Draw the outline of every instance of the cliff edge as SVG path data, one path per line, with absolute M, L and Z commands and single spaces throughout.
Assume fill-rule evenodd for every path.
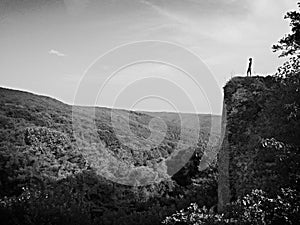
M 278 90 L 281 84 L 276 81 L 276 77 L 268 76 L 266 77 L 256 76 L 254 77 L 234 77 L 224 86 L 224 103 L 222 121 L 222 135 L 223 141 L 219 152 L 218 163 L 219 176 L 218 181 L 218 211 L 222 212 L 228 203 L 250 192 L 254 189 L 261 189 L 270 193 L 276 193 L 281 187 L 291 187 L 298 188 L 298 175 L 299 165 L 298 140 L 297 135 L 299 128 L 296 118 L 292 118 L 287 112 L 288 101 L 287 96 L 282 95 Z

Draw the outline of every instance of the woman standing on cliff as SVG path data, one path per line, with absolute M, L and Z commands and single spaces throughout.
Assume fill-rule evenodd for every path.
M 252 62 L 252 58 L 249 58 L 249 63 L 247 71 L 247 77 L 248 75 L 251 76 L 251 72 Z

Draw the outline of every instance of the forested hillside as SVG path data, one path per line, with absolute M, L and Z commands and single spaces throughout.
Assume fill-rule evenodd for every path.
M 198 128 L 191 122 L 196 115 L 190 114 L 130 112 L 123 110 L 113 110 L 118 117 L 118 124 L 112 124 L 111 118 L 112 108 L 95 108 L 95 127 L 88 122 L 88 107 L 77 107 L 77 119 L 84 121 L 84 127 L 80 127 L 80 134 L 74 134 L 74 126 L 71 106 L 51 98 L 15 90 L 0 88 L 0 121 L 1 125 L 0 146 L 0 180 L 1 216 L 11 224 L 75 224 L 91 224 L 97 222 L 103 224 L 159 224 L 164 217 L 188 205 L 192 200 L 207 205 L 216 205 L 216 173 L 214 164 L 199 173 L 199 163 L 205 149 L 217 150 L 219 135 L 218 130 L 213 129 L 212 139 L 215 145 L 208 145 L 208 139 L 211 129 L 212 115 L 198 115 L 201 127 L 197 143 L 192 150 L 191 157 L 186 165 L 174 174 L 177 165 L 182 159 L 182 155 L 178 154 L 172 160 L 167 161 L 177 146 L 178 141 L 183 138 L 187 141 L 193 137 L 181 137 L 181 127 L 183 126 L 191 131 Z M 140 183 L 133 186 L 128 185 L 128 179 L 136 179 L 136 176 L 147 177 L 149 169 L 156 175 L 156 179 L 146 185 Z M 154 132 L 154 137 L 164 137 L 158 146 L 151 148 L 145 148 L 138 143 L 145 142 Z M 119 168 L 121 164 L 134 169 L 134 173 L 124 182 L 117 180 L 122 172 Z M 123 127 L 124 121 L 130 125 L 130 132 L 125 133 Z M 166 170 L 156 169 L 165 161 Z M 214 121 L 220 121 L 220 117 L 213 116 Z M 87 140 L 93 140 L 93 146 Z M 154 117 L 161 118 L 153 121 Z

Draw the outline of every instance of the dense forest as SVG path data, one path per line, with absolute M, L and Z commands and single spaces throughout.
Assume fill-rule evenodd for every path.
M 88 122 L 88 109 L 84 107 L 79 107 L 77 119 L 85 121 L 80 134 L 73 132 L 72 107 L 48 97 L 40 96 L 25 92 L 0 88 L 1 102 L 1 149 L 0 153 L 1 161 L 1 218 L 11 224 L 142 224 L 159 224 L 165 217 L 186 206 L 191 202 L 198 202 L 210 206 L 216 204 L 216 173 L 215 162 L 200 175 L 199 170 L 199 163 L 205 149 L 210 148 L 214 150 L 218 144 L 219 132 L 210 135 L 214 136 L 215 146 L 207 146 L 212 118 L 220 121 L 220 116 L 198 115 L 202 129 L 197 143 L 189 161 L 183 168 L 172 176 L 172 165 L 178 164 L 182 157 L 176 157 L 168 163 L 168 170 L 159 173 L 160 179 L 145 185 L 128 185 L 118 182 L 116 175 L 120 162 L 132 165 L 137 168 L 144 167 L 155 168 L 161 160 L 170 156 L 175 148 L 180 137 L 181 116 L 190 129 L 195 129 L 188 119 L 196 115 L 168 113 L 148 113 L 120 110 L 114 110 L 122 120 L 128 112 L 129 117 L 131 133 L 121 133 L 122 137 L 127 137 L 125 146 L 116 135 L 111 119 L 111 109 L 105 108 L 96 108 L 95 117 L 96 133 Z M 166 135 L 158 147 L 148 150 L 140 149 L 135 139 L 146 139 L 152 132 L 164 132 L 159 125 L 155 130 L 149 130 L 147 125 L 155 116 L 159 116 L 167 125 Z M 96 146 L 87 142 L 85 136 L 94 140 Z M 137 176 L 146 177 L 146 172 L 142 170 Z M 122 132 L 122 122 L 118 122 L 118 127 Z M 107 163 L 111 163 L 107 167 L 103 167 Z

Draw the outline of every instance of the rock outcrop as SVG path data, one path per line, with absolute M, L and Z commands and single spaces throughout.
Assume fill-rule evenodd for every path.
M 261 189 L 270 193 L 276 193 L 281 187 L 296 187 L 297 167 L 297 161 L 291 162 L 298 157 L 297 149 L 290 140 L 293 136 L 295 132 L 291 125 L 292 121 L 281 112 L 284 111 L 284 101 L 278 90 L 279 84 L 274 77 L 269 76 L 265 77 L 257 76 L 255 77 L 235 77 L 228 82 L 224 88 L 224 99 L 222 135 L 223 141 L 219 152 L 218 163 L 219 176 L 218 181 L 218 211 L 222 212 L 228 203 L 250 192 L 254 189 Z

